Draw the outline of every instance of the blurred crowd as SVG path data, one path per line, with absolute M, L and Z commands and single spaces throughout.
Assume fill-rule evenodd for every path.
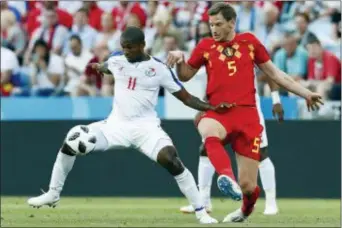
M 110 96 L 114 94 L 113 87 L 114 79 L 107 76 L 103 77 L 86 66 L 91 62 L 102 62 L 113 52 L 120 51 L 120 33 L 128 26 L 140 27 L 145 31 L 147 52 L 163 61 L 170 50 L 182 49 L 189 55 L 199 40 L 210 35 L 207 11 L 213 2 L 207 1 L 176 2 L 162 1 L 41 1 L 1 1 L 1 96 Z M 236 25 L 237 32 L 249 31 L 254 33 L 267 48 L 276 65 L 297 81 L 309 88 L 319 92 L 328 100 L 341 100 L 341 22 L 340 1 L 317 1 L 229 1 L 235 8 L 238 14 Z M 258 88 L 260 95 L 269 96 L 270 92 L 266 82 L 266 78 L 261 72 L 257 72 Z M 198 79 L 206 83 L 205 71 L 201 69 Z M 283 96 L 292 95 L 281 90 Z M 163 96 L 162 90 L 159 96 Z

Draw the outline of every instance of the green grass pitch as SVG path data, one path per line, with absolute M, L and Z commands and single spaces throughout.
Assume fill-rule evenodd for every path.
M 29 226 L 40 227 L 128 227 L 132 226 L 159 227 L 163 226 L 168 227 L 194 227 L 199 226 L 194 215 L 182 214 L 178 211 L 180 206 L 186 205 L 186 200 L 182 198 L 109 198 L 81 197 L 77 198 L 67 197 L 62 198 L 59 204 L 56 208 L 43 207 L 39 209 L 30 208 L 26 203 L 26 197 L 1 197 L 1 227 L 27 227 Z M 265 216 L 262 214 L 264 207 L 264 199 L 259 200 L 255 211 L 246 223 L 240 224 L 219 224 L 210 226 L 229 227 L 298 227 L 302 226 L 313 227 L 340 227 L 340 200 L 323 200 L 280 199 L 278 202 L 280 210 L 280 214 L 275 216 Z M 211 215 L 221 221 L 227 213 L 232 211 L 239 207 L 240 203 L 229 200 L 213 199 L 214 211 Z

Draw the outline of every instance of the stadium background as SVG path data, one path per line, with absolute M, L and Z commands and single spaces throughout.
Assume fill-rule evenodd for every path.
M 206 13 L 212 2 L 206 1 L 193 2 L 151 1 L 123 2 L 113 1 L 85 2 L 79 1 L 1 1 L 1 196 L 26 196 L 39 194 L 39 188 L 46 189 L 55 157 L 64 135 L 71 126 L 82 123 L 88 123 L 105 118 L 111 109 L 114 81 L 108 77 L 102 78 L 85 68 L 88 62 L 104 60 L 110 53 L 120 49 L 118 40 L 121 30 L 128 25 L 141 27 L 145 32 L 148 52 L 164 61 L 168 51 L 180 48 L 189 54 L 198 40 L 208 35 L 207 17 Z M 340 1 L 313 1 L 265 1 L 249 2 L 229 1 L 235 6 L 239 16 L 237 25 L 240 32 L 247 30 L 255 33 L 268 49 L 274 61 L 278 66 L 304 85 L 323 92 L 327 104 L 322 109 L 311 114 L 305 111 L 305 104 L 303 100 L 281 91 L 286 120 L 284 124 L 278 124 L 272 117 L 272 101 L 263 75 L 257 72 L 258 91 L 261 96 L 261 106 L 266 119 L 271 155 L 276 167 L 278 197 L 283 198 L 327 198 L 341 199 L 341 125 L 340 121 L 341 109 L 340 64 L 332 83 L 327 82 L 321 72 L 335 67 L 330 60 L 319 65 L 306 49 L 307 37 L 313 35 L 320 41 L 321 47 L 340 62 L 341 36 Z M 92 155 L 78 160 L 66 185 L 64 195 L 75 196 L 89 196 L 168 197 L 181 196 L 175 184 L 166 172 L 135 151 L 121 150 L 98 155 Z M 197 176 L 198 150 L 200 139 L 192 123 L 192 119 L 196 112 L 185 107 L 161 89 L 157 110 L 166 130 L 172 137 L 186 166 Z M 205 73 L 201 70 L 195 79 L 184 85 L 188 90 L 199 97 L 203 97 L 206 80 Z M 0 204 L 10 214 L 12 206 L 25 202 L 15 199 L 8 205 Z M 214 185 L 213 196 L 222 197 Z M 69 40 L 74 35 L 79 35 L 82 45 L 77 39 Z M 268 25 L 271 30 L 266 33 Z

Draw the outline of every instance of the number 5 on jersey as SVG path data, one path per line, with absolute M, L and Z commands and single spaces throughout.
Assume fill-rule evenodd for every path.
M 126 87 L 130 90 L 135 90 L 136 84 L 137 79 L 134 77 L 130 77 L 128 83 L 128 87 Z
M 234 61 L 228 61 L 229 76 L 233 76 L 237 71 L 236 62 Z

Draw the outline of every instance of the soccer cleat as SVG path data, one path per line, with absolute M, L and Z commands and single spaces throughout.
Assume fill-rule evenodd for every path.
M 202 210 L 196 211 L 195 210 L 196 218 L 199 220 L 200 224 L 217 224 L 218 222 L 217 220 L 213 218 L 208 214 L 204 208 L 200 209 Z
M 225 223 L 231 223 L 244 222 L 247 218 L 247 216 L 243 215 L 242 211 L 240 210 L 242 209 L 239 209 L 227 215 L 222 222 Z
M 195 211 L 192 205 L 187 205 L 189 206 L 184 206 L 180 208 L 180 211 L 183 213 L 187 214 L 191 214 L 195 213 Z M 212 205 L 209 205 L 205 207 L 207 213 L 211 213 L 212 211 Z
M 225 175 L 220 175 L 217 180 L 217 184 L 220 191 L 225 195 L 230 196 L 233 200 L 238 201 L 242 200 L 242 192 L 240 187 L 234 180 L 229 177 Z
M 55 208 L 60 198 L 58 194 L 54 194 L 50 192 L 51 191 L 45 193 L 43 190 L 43 194 L 37 197 L 33 197 L 29 199 L 28 199 L 27 203 L 34 208 L 39 208 L 45 205 L 50 207 Z
M 265 210 L 263 214 L 266 215 L 274 215 L 278 214 L 278 210 L 279 212 L 278 208 L 276 204 L 270 204 L 266 203 Z

